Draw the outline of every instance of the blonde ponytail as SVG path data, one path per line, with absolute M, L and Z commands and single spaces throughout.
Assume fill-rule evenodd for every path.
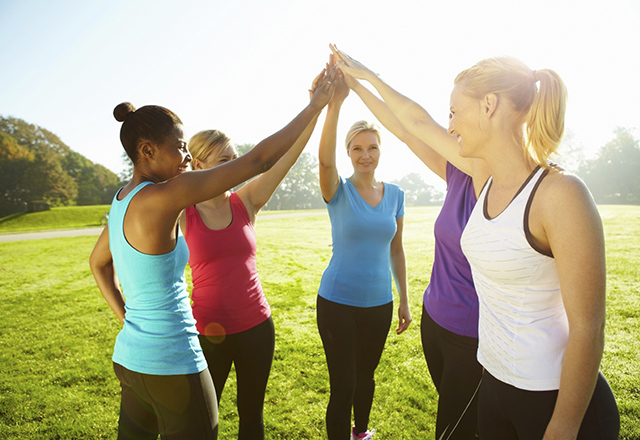
M 513 105 L 514 110 L 522 116 L 524 141 L 523 152 L 526 160 L 548 168 L 548 158 L 557 150 L 563 135 L 567 93 L 566 87 L 558 74 L 550 69 L 534 71 L 518 59 L 511 57 L 496 57 L 483 60 L 460 73 L 454 80 L 454 84 L 464 83 L 464 91 L 476 99 L 481 99 L 490 92 L 507 98 Z
M 550 156 L 557 151 L 564 133 L 564 127 L 567 96 L 567 90 L 561 78 L 555 71 L 548 69 L 534 71 L 535 78 L 539 83 L 538 91 L 526 118 L 526 139 L 525 150 L 536 163 L 544 167 L 548 167 L 548 161 Z

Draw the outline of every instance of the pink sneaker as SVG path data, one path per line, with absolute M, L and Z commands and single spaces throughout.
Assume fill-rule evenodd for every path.
M 351 439 L 354 440 L 372 440 L 373 438 L 373 434 L 375 434 L 375 429 L 370 431 L 368 430 L 364 432 L 357 434 L 355 432 L 355 426 L 353 426 Z

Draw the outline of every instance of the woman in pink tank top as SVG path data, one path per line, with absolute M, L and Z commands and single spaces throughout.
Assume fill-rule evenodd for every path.
M 193 309 L 202 349 L 207 360 L 219 402 L 232 365 L 235 364 L 237 383 L 237 402 L 239 417 L 239 439 L 255 440 L 264 439 L 263 404 L 274 352 L 275 334 L 269 306 L 262 289 L 256 267 L 256 242 L 254 228 L 257 214 L 269 200 L 308 142 L 317 121 L 317 115 L 297 139 L 289 152 L 270 169 L 234 192 L 228 191 L 218 196 L 187 208 L 182 215 L 180 224 L 190 251 L 189 264 L 192 270 L 193 289 L 192 293 Z M 197 171 L 214 168 L 234 160 L 238 155 L 229 138 L 219 130 L 203 130 L 190 139 L 188 147 L 193 157 L 192 168 Z M 324 76 L 324 71 L 313 82 L 311 93 L 317 88 Z

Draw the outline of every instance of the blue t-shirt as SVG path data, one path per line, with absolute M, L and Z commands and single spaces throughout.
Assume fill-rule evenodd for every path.
M 123 200 L 118 200 L 119 191 L 114 198 L 109 215 L 109 244 L 116 272 L 126 298 L 124 325 L 116 339 L 112 361 L 132 371 L 153 375 L 173 375 L 198 373 L 206 368 L 207 364 L 201 349 L 189 299 L 184 273 L 189 255 L 188 248 L 179 227 L 176 246 L 171 252 L 159 255 L 144 254 L 131 246 L 125 238 L 123 226 L 124 218 L 131 200 L 143 188 L 153 182 L 145 182 L 135 187 Z
M 390 266 L 390 246 L 397 230 L 397 219 L 404 216 L 404 192 L 396 185 L 384 183 L 384 192 L 382 200 L 377 206 L 373 207 L 362 198 L 349 179 L 340 178 L 339 186 L 332 200 L 327 204 L 332 230 L 333 253 L 329 264 L 322 277 L 318 294 L 327 300 L 346 305 L 361 307 L 376 307 L 393 301 Z

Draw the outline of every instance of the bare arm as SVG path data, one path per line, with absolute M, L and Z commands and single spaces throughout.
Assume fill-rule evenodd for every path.
M 342 78 L 338 78 L 335 92 L 333 97 L 329 103 L 327 109 L 327 113 L 320 141 L 319 150 L 319 179 L 320 187 L 323 197 L 326 202 L 330 202 L 333 198 L 339 185 L 339 178 L 336 163 L 337 126 L 338 122 L 340 109 L 344 100 L 348 96 L 349 90 Z
M 383 126 L 409 147 L 412 152 L 433 172 L 444 180 L 446 180 L 446 165 L 447 161 L 439 154 L 418 138 L 407 131 L 407 130 L 391 111 L 385 102 L 380 99 L 364 86 L 356 79 L 346 75 L 345 80 L 347 84 L 361 99 L 369 109 L 373 113 Z
M 266 204 L 291 168 L 296 162 L 309 140 L 317 122 L 317 115 L 309 124 L 287 153 L 268 171 L 264 173 L 257 178 L 249 182 L 237 191 L 238 195 L 243 202 L 249 213 L 252 223 L 255 223 L 255 217 L 261 208 Z M 310 92 L 312 97 L 315 91 L 324 79 L 325 73 L 324 69 L 314 80 Z
M 211 169 L 194 171 L 179 175 L 169 180 L 145 189 L 146 208 L 155 210 L 161 218 L 166 219 L 166 230 L 170 230 L 174 227 L 177 217 L 184 208 L 215 197 L 227 190 L 257 175 L 267 171 L 292 147 L 312 121 L 316 118 L 326 105 L 333 94 L 334 86 L 332 82 L 336 72 L 331 71 L 316 90 L 309 104 L 290 122 L 283 128 L 260 142 L 250 151 L 237 159 Z
M 569 336 L 563 361 L 558 399 L 544 439 L 575 439 L 594 390 L 604 346 L 606 278 L 604 240 L 601 220 L 594 202 L 584 184 L 574 176 L 556 175 L 556 185 L 550 185 L 539 200 L 544 200 L 542 219 L 548 242 L 557 264 L 562 296 L 569 322 Z
M 403 217 L 397 219 L 397 231 L 391 243 L 390 256 L 392 274 L 396 282 L 396 286 L 399 294 L 399 305 L 398 312 L 399 324 L 396 333 L 400 334 L 407 329 L 412 320 L 408 300 L 408 286 L 406 268 L 406 262 L 402 239 L 403 227 Z
M 114 268 L 112 257 L 109 246 L 109 237 L 108 226 L 106 226 L 102 232 L 90 256 L 90 266 L 98 287 L 107 303 L 121 323 L 124 323 L 125 312 L 124 305 L 125 303 Z
M 456 140 L 448 134 L 448 130 L 436 123 L 424 108 L 409 98 L 396 91 L 368 68 L 333 46 L 330 47 L 339 60 L 338 65 L 343 74 L 368 81 L 378 92 L 390 110 L 405 128 L 410 133 L 419 139 L 460 170 L 473 177 L 475 159 L 468 159 L 460 157 L 458 153 L 459 148 Z

